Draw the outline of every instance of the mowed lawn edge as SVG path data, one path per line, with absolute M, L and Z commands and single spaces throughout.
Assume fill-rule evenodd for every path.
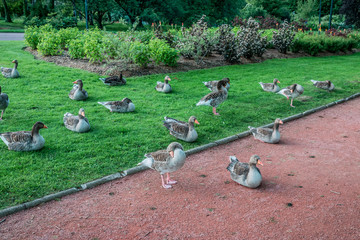
M 272 59 L 259 64 L 236 65 L 169 74 L 172 80 L 173 92 L 169 94 L 157 93 L 154 88 L 157 81 L 163 81 L 165 74 L 127 78 L 127 85 L 111 87 L 105 85 L 98 79 L 99 75 L 78 69 L 63 67 L 34 58 L 31 54 L 22 50 L 24 42 L 0 42 L 0 66 L 13 67 L 12 60 L 16 58 L 19 62 L 20 79 L 6 79 L 0 75 L 1 90 L 9 95 L 10 104 L 4 115 L 4 121 L 0 122 L 0 132 L 29 130 L 36 121 L 43 121 L 49 128 L 39 131 L 46 141 L 43 150 L 31 152 L 16 152 L 8 151 L 4 143 L 0 142 L 0 209 L 36 199 L 45 195 L 80 185 L 84 183 L 134 166 L 143 159 L 145 153 L 163 149 L 172 141 L 179 141 L 186 150 L 247 130 L 247 126 L 259 126 L 273 121 L 277 117 L 282 118 L 311 109 L 354 94 L 360 91 L 359 53 L 344 56 L 318 57 L 308 57 L 292 59 Z M 214 116 L 210 107 L 203 106 L 195 107 L 196 103 L 210 91 L 201 82 L 221 79 L 227 76 L 231 81 L 228 99 L 218 107 L 219 116 Z M 201 125 L 195 126 L 200 138 L 194 143 L 186 143 L 171 136 L 162 124 L 163 117 L 167 116 L 186 121 L 192 115 L 196 116 Z M 281 88 L 297 82 L 306 88 L 301 101 L 294 100 L 295 108 L 291 108 L 285 97 L 277 94 L 263 92 L 258 82 L 271 82 L 275 78 L 279 78 Z M 75 114 L 83 107 L 91 125 L 91 132 L 80 134 L 69 131 L 63 125 L 63 115 L 67 112 Z M 135 112 L 123 114 L 111 113 L 96 102 L 101 101 L 119 100 L 128 96 L 136 106 Z M 84 102 L 70 100 L 68 94 L 76 79 L 82 79 L 90 97 Z M 335 92 L 329 92 L 313 87 L 309 79 L 322 80 L 331 80 L 336 86 Z

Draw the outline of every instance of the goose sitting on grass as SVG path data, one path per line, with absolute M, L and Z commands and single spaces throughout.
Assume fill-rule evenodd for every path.
M 20 75 L 17 69 L 18 65 L 18 61 L 16 60 L 14 60 L 11 62 L 15 64 L 14 68 L 11 68 L 1 67 L 1 71 L 4 77 L 9 78 L 16 78 L 20 76 Z
M 116 101 L 98 102 L 99 103 L 111 111 L 109 112 L 121 112 L 119 113 L 131 112 L 135 110 L 135 106 L 132 101 L 128 98 L 124 98 L 120 101 Z
M 180 121 L 172 118 L 166 117 L 164 117 L 165 121 L 164 120 L 164 125 L 170 132 L 170 134 L 179 139 L 188 142 L 195 142 L 198 137 L 198 135 L 194 127 L 194 123 L 199 124 L 199 123 L 195 116 L 191 116 L 187 122 Z
M 291 97 L 291 101 L 290 106 L 292 107 L 296 107 L 294 106 L 293 106 L 293 102 L 294 98 L 296 98 L 301 95 L 304 91 L 304 89 L 301 85 L 297 84 L 292 84 L 292 85 L 282 89 L 278 92 L 276 93 L 285 96 L 288 100 L 290 96 Z
M 181 144 L 176 142 L 172 142 L 167 148 L 166 150 L 160 150 L 156 152 L 145 154 L 145 159 L 137 165 L 143 165 L 155 170 L 160 173 L 162 182 L 162 186 L 166 189 L 171 188 L 173 184 L 178 183 L 175 181 L 170 179 L 169 173 L 176 171 L 182 167 L 185 163 L 186 155 L 183 148 Z M 164 180 L 164 174 L 167 174 L 166 180 Z
M 227 168 L 231 175 L 231 179 L 240 184 L 246 187 L 252 188 L 256 188 L 261 185 L 262 180 L 262 176 L 259 169 L 255 166 L 258 164 L 263 165 L 260 160 L 260 157 L 257 155 L 253 155 L 250 159 L 249 163 L 245 163 L 241 162 L 234 156 L 230 156 L 230 163 Z
M 171 85 L 167 82 L 172 80 L 170 78 L 169 76 L 166 76 L 164 80 L 164 82 L 162 82 L 158 81 L 156 86 L 155 89 L 160 92 L 168 93 L 172 91 Z
M 99 78 L 104 84 L 109 86 L 124 85 L 126 84 L 126 80 L 123 76 L 121 72 L 120 75 L 121 76 L 112 76 L 105 78 Z
M 4 113 L 9 104 L 9 99 L 7 94 L 6 93 L 2 93 L 1 90 L 1 85 L 0 87 L 0 110 L 2 110 L 0 118 L 0 122 L 1 121 L 3 117 L 3 113 Z
M 48 127 L 41 122 L 36 122 L 33 126 L 31 131 L 26 131 L 10 132 L 0 133 L 0 137 L 5 144 L 7 145 L 9 150 L 18 151 L 29 151 L 38 150 L 44 147 L 45 141 L 43 137 L 39 134 L 39 130 L 43 128 L 47 128 Z
M 227 99 L 228 93 L 225 87 L 226 87 L 226 81 L 222 80 L 220 80 L 217 85 L 217 87 L 218 91 L 214 92 L 212 92 L 204 96 L 196 105 L 197 106 L 204 105 L 213 107 L 213 114 L 216 115 L 220 115 L 220 114 L 216 112 L 216 107 Z
M 259 140 L 263 142 L 270 143 L 274 144 L 279 142 L 281 136 L 279 130 L 279 125 L 284 123 L 280 120 L 282 119 L 277 118 L 274 123 L 273 129 L 269 128 L 260 128 L 262 127 L 256 128 L 249 126 L 250 132 L 253 134 L 254 138 Z
M 206 81 L 208 82 L 203 82 L 204 85 L 211 91 L 217 91 L 218 89 L 217 90 L 217 85 L 219 81 Z M 230 79 L 228 78 L 223 78 L 222 81 L 225 81 L 227 84 L 225 88 L 228 90 L 229 90 L 230 86 Z
M 72 89 L 69 94 L 69 98 L 73 100 L 81 101 L 82 100 L 86 100 L 88 97 L 88 93 L 83 88 L 83 81 L 79 79 L 75 81 L 74 80 L 74 85 Z
M 330 81 L 329 80 L 323 81 L 310 80 L 313 84 L 315 87 L 329 91 L 329 92 L 333 90 L 334 88 L 334 84 Z
M 275 93 L 279 91 L 280 89 L 280 87 L 276 84 L 281 82 L 276 78 L 273 80 L 273 83 L 265 83 L 259 82 L 259 83 L 264 91 L 270 92 L 274 92 Z
M 85 116 L 85 112 L 83 108 L 81 108 L 78 115 L 74 115 L 68 112 L 64 114 L 63 121 L 66 128 L 72 131 L 81 133 L 86 132 L 90 130 L 90 125 L 88 120 Z

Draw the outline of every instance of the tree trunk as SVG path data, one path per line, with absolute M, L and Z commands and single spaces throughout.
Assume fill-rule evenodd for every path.
M 23 2 L 23 13 L 26 18 L 29 14 L 28 7 L 28 2 L 29 1 L 25 0 Z
M 5 22 L 7 22 L 12 23 L 11 16 L 10 18 L 10 13 L 7 5 L 6 0 L 1 0 L 3 1 L 5 16 Z
M 52 12 L 54 11 L 55 5 L 55 0 L 50 0 L 49 5 L 49 11 Z

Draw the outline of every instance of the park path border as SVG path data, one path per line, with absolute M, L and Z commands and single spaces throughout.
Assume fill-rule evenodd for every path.
M 125 177 L 148 169 L 147 167 L 143 166 L 138 166 L 100 178 L 83 184 L 79 187 L 75 187 L 56 193 L 44 196 L 44 197 L 36 199 L 32 201 L 10 207 L 0 210 L 0 217 L 4 217 L 15 213 L 24 210 L 28 209 L 49 201 L 55 200 L 68 195 L 88 189 L 93 188 L 97 186 L 108 182 L 113 180 L 120 179 Z M 210 148 L 231 142 L 245 137 L 251 134 L 249 130 L 212 142 L 186 151 L 185 152 L 187 156 L 197 153 Z M 343 103 L 355 98 L 360 97 L 360 92 L 359 92 L 346 98 L 340 99 L 325 105 L 308 110 L 304 112 L 287 117 L 281 120 L 285 123 L 306 116 L 333 106 L 339 104 Z M 268 124 L 260 127 L 273 127 L 274 122 Z

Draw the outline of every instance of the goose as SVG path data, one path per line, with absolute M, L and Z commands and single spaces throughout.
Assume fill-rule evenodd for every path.
M 274 123 L 273 129 L 269 128 L 256 128 L 249 126 L 250 132 L 253 134 L 254 138 L 259 140 L 263 142 L 270 143 L 275 144 L 273 143 L 278 143 L 280 140 L 279 124 L 283 124 L 284 123 L 280 120 L 282 119 L 277 118 Z
M 9 99 L 7 94 L 6 93 L 2 93 L 1 90 L 1 85 L 0 88 L 0 110 L 2 110 L 0 120 L 1 121 L 3 117 L 3 113 L 4 113 L 9 104 Z
M 168 93 L 172 91 L 171 85 L 167 82 L 172 80 L 170 78 L 169 76 L 166 76 L 164 80 L 164 82 L 162 82 L 158 81 L 156 86 L 155 89 L 160 92 Z
M 220 114 L 216 112 L 216 107 L 220 104 L 226 100 L 228 93 L 225 87 L 226 87 L 226 81 L 220 80 L 217 85 L 217 87 L 218 91 L 214 92 L 212 92 L 204 96 L 196 105 L 197 106 L 204 105 L 213 107 L 213 114 L 216 115 L 220 115 Z
M 9 150 L 18 151 L 29 151 L 38 150 L 44 147 L 45 141 L 43 137 L 39 134 L 39 130 L 43 128 L 47 128 L 48 127 L 41 122 L 36 122 L 33 126 L 31 131 L 26 131 L 10 132 L 0 133 L 0 137 L 5 144 L 7 145 Z
M 217 85 L 219 81 L 209 81 L 207 82 L 203 82 L 204 85 L 211 91 L 217 91 L 218 89 L 217 90 Z M 226 82 L 227 83 L 225 88 L 228 90 L 229 90 L 230 86 L 230 79 L 228 78 L 223 78 L 222 80 Z
M 240 161 L 234 156 L 229 156 L 230 162 L 230 163 L 227 168 L 227 169 L 231 174 L 231 179 L 240 184 L 247 187 L 252 188 L 256 188 L 261 184 L 262 178 L 260 170 L 255 166 L 258 164 L 263 165 L 258 155 L 253 155 L 250 159 L 249 163 L 238 162 Z
M 111 111 L 109 112 L 121 112 L 119 113 L 131 112 L 135 110 L 135 106 L 132 101 L 128 98 L 124 98 L 120 101 L 116 101 L 98 102 L 99 103 Z
M 81 133 L 86 132 L 90 130 L 90 125 L 88 120 L 85 116 L 85 112 L 83 108 L 80 108 L 79 113 L 77 116 L 67 112 L 67 113 L 64 114 L 63 121 L 66 128 L 72 131 Z
M 112 76 L 105 78 L 99 78 L 104 84 L 109 86 L 124 85 L 126 84 L 126 80 L 123 76 L 121 72 L 120 75 L 121 76 Z
M 183 148 L 181 144 L 177 142 L 173 142 L 169 144 L 166 150 L 161 150 L 151 153 L 145 154 L 145 159 L 137 165 L 143 165 L 155 170 L 159 172 L 161 176 L 162 183 L 162 187 L 166 189 L 171 188 L 173 184 L 177 184 L 177 181 L 171 180 L 169 174 L 171 172 L 173 172 L 181 168 L 185 164 L 186 155 Z M 167 177 L 165 182 L 163 175 L 166 173 Z
M 292 85 L 282 89 L 278 92 L 276 93 L 279 94 L 284 95 L 288 100 L 290 96 L 291 97 L 291 101 L 290 106 L 292 107 L 296 107 L 291 103 L 293 103 L 293 99 L 299 96 L 304 92 L 304 88 L 301 85 L 297 84 L 292 84 Z
M 273 83 L 265 83 L 259 82 L 259 83 L 264 91 L 270 92 L 274 92 L 275 93 L 279 91 L 280 89 L 280 87 L 276 84 L 281 82 L 276 78 L 273 80 Z
M 9 78 L 16 78 L 20 76 L 20 75 L 17 69 L 18 65 L 18 61 L 16 60 L 14 60 L 11 62 L 15 64 L 14 68 L 9 68 L 1 67 L 1 70 L 4 77 Z
M 313 84 L 315 87 L 330 91 L 332 91 L 334 88 L 334 84 L 330 81 L 329 80 L 323 81 L 310 80 Z
M 194 127 L 194 123 L 199 124 L 199 123 L 195 116 L 191 116 L 188 121 L 188 123 L 181 121 L 168 117 L 164 117 L 165 121 L 164 120 L 164 125 L 170 132 L 170 134 L 179 139 L 188 142 L 193 142 L 197 139 L 198 135 Z
M 88 93 L 83 88 L 83 84 L 82 80 L 78 79 L 79 80 L 73 81 L 74 85 L 72 89 L 69 94 L 69 98 L 73 100 L 81 101 L 82 100 L 86 100 L 88 97 Z

